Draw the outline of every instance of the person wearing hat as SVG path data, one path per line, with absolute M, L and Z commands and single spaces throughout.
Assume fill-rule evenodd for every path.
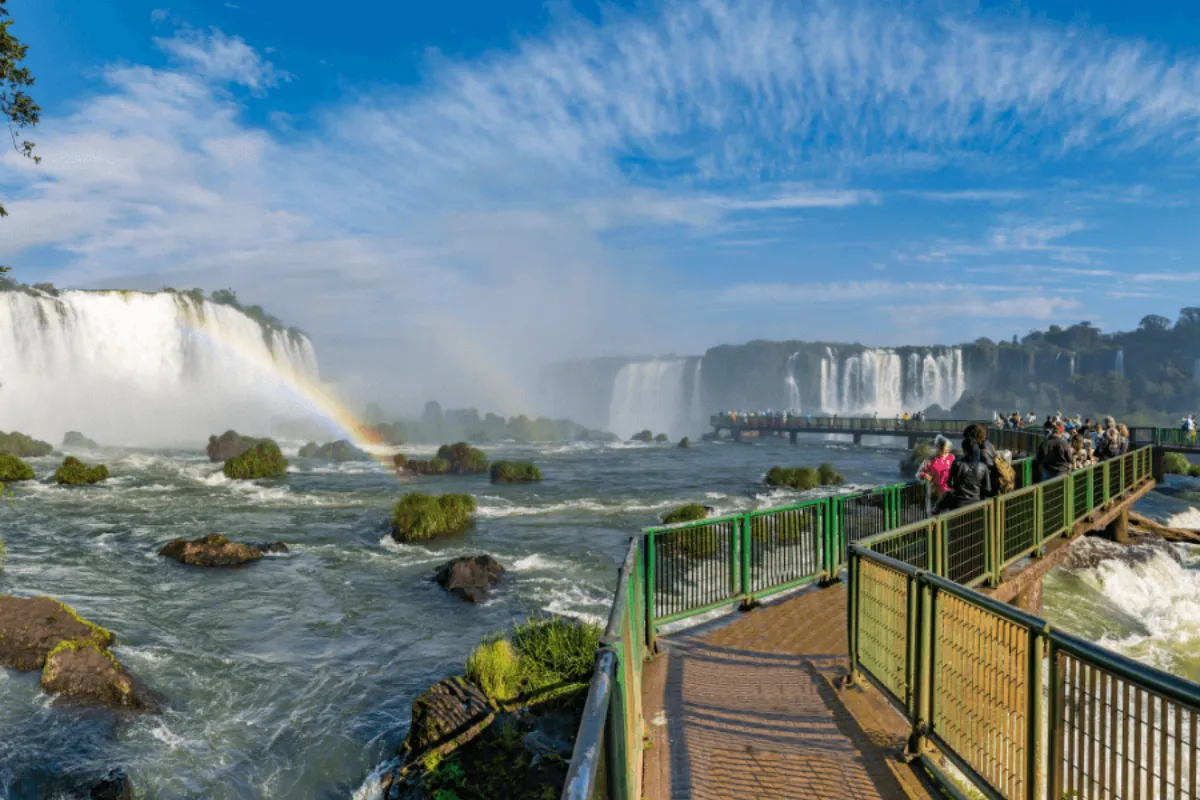
M 1069 442 L 1065 437 L 1065 427 L 1060 421 L 1055 426 L 1050 436 L 1043 441 L 1038 450 L 1037 461 L 1040 469 L 1042 482 L 1045 482 L 1069 473 L 1073 463 L 1073 453 Z

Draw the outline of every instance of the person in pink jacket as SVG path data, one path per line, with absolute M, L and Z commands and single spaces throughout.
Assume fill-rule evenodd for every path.
M 945 492 L 949 490 L 949 480 L 950 468 L 954 461 L 954 456 L 951 452 L 951 444 L 944 436 L 938 436 L 935 440 L 933 453 L 922 466 L 918 475 L 921 480 L 930 483 L 933 495 L 935 499 Z

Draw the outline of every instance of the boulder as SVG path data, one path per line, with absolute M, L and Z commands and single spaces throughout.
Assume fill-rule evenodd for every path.
M 105 777 L 92 786 L 89 795 L 89 800 L 134 800 L 133 784 L 124 771 L 118 768 L 110 771 Z
M 160 708 L 161 702 L 126 670 L 107 649 L 93 641 L 63 641 L 47 656 L 40 683 L 42 690 L 62 698 L 131 711 L 154 711 Z
M 116 637 L 110 632 L 81 618 L 73 609 L 49 597 L 20 598 L 0 595 L 0 666 L 21 670 L 36 670 L 42 668 L 48 655 L 62 642 L 67 641 L 96 644 L 104 649 L 116 644 Z
M 0 484 L 20 481 L 33 480 L 35 476 L 33 469 L 18 457 L 12 455 L 0 454 Z
M 498 461 L 492 464 L 490 477 L 493 484 L 521 483 L 536 482 L 543 480 L 540 470 L 533 463 L 522 462 Z
M 69 431 L 64 436 L 62 446 L 72 448 L 98 449 L 97 443 L 79 432 L 75 431 Z
M 210 437 L 205 451 L 212 462 L 222 462 L 246 452 L 258 442 L 257 438 L 243 436 L 232 430 L 228 430 L 219 437 L 214 435 Z
M 363 461 L 370 460 L 370 455 L 357 447 L 347 440 L 340 440 L 320 445 L 313 442 L 306 443 L 299 451 L 298 456 L 302 458 L 309 458 L 336 462 Z
M 242 453 L 226 460 L 223 470 L 226 477 L 238 480 L 248 480 L 285 477 L 287 471 L 288 463 L 277 444 L 268 438 L 256 441 L 253 446 Z
M 171 558 L 185 564 L 208 567 L 240 565 L 263 558 L 263 550 L 252 545 L 233 542 L 221 534 L 211 534 L 200 539 L 190 541 L 183 538 L 176 538 L 159 550 L 159 555 Z
M 56 483 L 62 485 L 74 485 L 95 484 L 105 480 L 110 476 L 107 467 L 102 464 L 94 466 L 89 466 L 75 457 L 68 456 L 55 472 L 53 477 Z
M 402 752 L 411 758 L 431 753 L 446 753 L 474 739 L 493 721 L 497 709 L 482 690 L 459 677 L 442 680 L 435 684 L 413 701 L 410 730 L 402 746 Z
M 489 591 L 500 582 L 504 572 L 503 567 L 491 556 L 486 554 L 473 557 L 461 557 L 440 565 L 435 571 L 434 580 L 446 590 L 462 599 L 472 603 L 481 603 L 487 599 Z

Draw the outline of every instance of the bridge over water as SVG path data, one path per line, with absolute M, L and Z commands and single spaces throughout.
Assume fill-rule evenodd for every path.
M 903 484 L 681 525 L 648 529 L 630 541 L 579 734 L 563 800 L 696 798 L 915 797 L 965 796 L 962 784 L 986 798 L 1200 798 L 1200 687 L 1050 627 L 1038 613 L 1040 579 L 1080 534 L 1102 530 L 1121 540 L 1131 504 L 1151 490 L 1163 448 L 1182 444 L 1147 445 L 1048 482 L 1033 484 L 1027 461 L 1018 463 L 1016 490 L 940 516 L 927 517 L 923 485 Z M 1032 453 L 1041 437 L 1029 431 L 988 432 L 1010 437 L 1006 449 Z M 739 605 L 748 613 L 708 620 Z

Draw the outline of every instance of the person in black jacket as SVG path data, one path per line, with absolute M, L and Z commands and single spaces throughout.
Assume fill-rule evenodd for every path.
M 974 503 L 991 496 L 992 492 L 991 474 L 987 465 L 982 461 L 980 444 L 974 438 L 966 437 L 962 443 L 964 456 L 955 460 L 951 468 L 949 483 L 951 489 L 939 499 L 935 513 L 953 510 Z
M 1037 461 L 1040 468 L 1042 482 L 1048 481 L 1069 473 L 1072 469 L 1074 457 L 1070 444 L 1065 437 L 1064 426 L 1060 422 L 1055 427 L 1051 435 L 1043 441 L 1038 450 Z

